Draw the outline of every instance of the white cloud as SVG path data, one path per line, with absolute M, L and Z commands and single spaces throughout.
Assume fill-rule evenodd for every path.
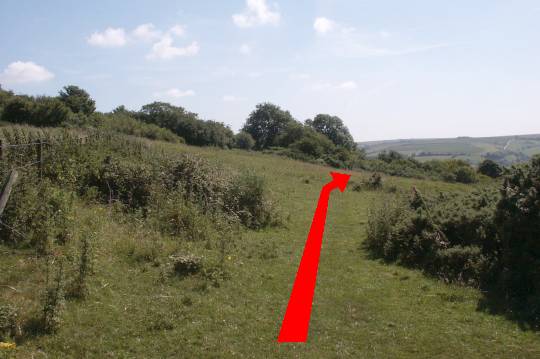
M 151 23 L 145 23 L 147 24 L 142 24 L 137 27 L 133 30 L 132 34 L 136 39 L 148 42 L 153 41 L 159 39 L 162 35 L 161 31 L 155 28 L 155 26 Z
M 177 24 L 178 25 L 175 25 L 169 29 L 169 33 L 175 36 L 180 37 L 184 36 L 185 34 L 185 27 L 181 25 Z
M 3 71 L 0 75 L 0 82 L 7 84 L 17 84 L 35 82 L 40 82 L 48 80 L 54 78 L 54 74 L 49 71 L 43 67 L 34 63 L 30 61 L 28 62 L 17 61 L 8 65 Z
M 175 47 L 173 44 L 173 40 L 171 36 L 165 35 L 162 39 L 153 45 L 151 52 L 147 56 L 147 58 L 152 59 L 158 59 L 169 60 L 177 57 L 190 56 L 194 56 L 199 52 L 200 48 L 197 42 L 195 40 L 189 45 L 185 47 Z
M 172 88 L 163 92 L 158 92 L 154 93 L 154 97 L 159 98 L 174 99 L 183 98 L 181 97 L 195 96 L 195 91 L 191 90 L 180 90 L 177 88 Z
M 127 42 L 127 37 L 123 28 L 114 28 L 109 27 L 105 31 L 101 32 L 95 32 L 86 40 L 90 45 L 102 47 L 120 47 L 124 46 Z
M 280 21 L 280 13 L 276 11 L 271 10 L 266 3 L 266 0 L 246 0 L 246 8 L 242 13 L 233 15 L 232 18 L 235 25 L 242 28 L 247 28 L 260 25 L 277 25 Z
M 334 21 L 324 17 L 317 17 L 314 22 L 313 27 L 317 33 L 322 34 L 323 34 L 327 33 L 331 31 L 335 28 L 335 24 Z
M 247 44 L 242 44 L 239 49 L 240 53 L 244 55 L 250 55 L 252 51 L 251 47 Z
M 357 89 L 358 85 L 353 81 L 345 81 L 337 86 L 338 89 L 348 90 L 352 90 Z

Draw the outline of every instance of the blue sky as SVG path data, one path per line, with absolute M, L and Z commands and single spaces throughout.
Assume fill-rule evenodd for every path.
M 63 85 L 75 84 L 85 88 L 96 99 L 98 110 L 107 111 L 121 104 L 133 109 L 156 100 L 167 101 L 198 113 L 202 118 L 223 121 L 237 131 L 258 102 L 269 101 L 289 110 L 300 121 L 321 113 L 340 115 L 357 141 L 399 138 L 475 136 L 540 133 L 540 3 L 536 1 L 489 0 L 423 1 L 378 0 L 290 1 L 279 0 L 191 1 L 43 1 L 1 0 L 0 5 L 0 85 L 19 93 L 55 95 Z

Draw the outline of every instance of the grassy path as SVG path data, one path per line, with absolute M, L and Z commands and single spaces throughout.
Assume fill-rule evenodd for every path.
M 474 289 L 448 285 L 426 277 L 418 272 L 368 259 L 361 246 L 369 203 L 381 196 L 374 192 L 334 192 L 331 197 L 308 342 L 304 344 L 278 344 L 276 340 L 321 186 L 330 180 L 327 168 L 271 157 L 232 151 L 208 150 L 196 150 L 231 167 L 252 169 L 266 176 L 276 199 L 289 215 L 288 227 L 248 233 L 238 239 L 227 264 L 233 277 L 216 288 L 202 289 L 198 278 L 160 280 L 160 269 L 146 264 L 138 264 L 126 260 L 126 244 L 140 241 L 129 226 L 110 221 L 105 210 L 89 208 L 81 211 L 81 216 L 91 218 L 102 226 L 92 294 L 86 302 L 68 304 L 64 325 L 57 335 L 34 338 L 19 348 L 15 353 L 22 358 L 78 358 L 83 357 L 108 358 L 274 358 L 486 358 L 540 358 L 540 337 L 537 333 L 521 331 L 515 323 L 476 310 L 480 294 Z M 413 183 L 423 190 L 448 188 L 447 184 L 390 178 L 399 187 L 410 187 Z

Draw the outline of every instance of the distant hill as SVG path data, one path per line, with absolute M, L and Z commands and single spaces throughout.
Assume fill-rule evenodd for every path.
M 368 157 L 375 157 L 379 152 L 393 150 L 408 156 L 412 156 L 421 161 L 425 161 L 435 159 L 463 159 L 475 165 L 487 157 L 503 165 L 509 165 L 526 161 L 536 154 L 540 154 L 540 134 L 534 134 L 530 135 L 524 135 L 489 137 L 467 137 L 428 139 L 400 139 L 394 140 L 361 142 L 357 145 L 366 150 Z

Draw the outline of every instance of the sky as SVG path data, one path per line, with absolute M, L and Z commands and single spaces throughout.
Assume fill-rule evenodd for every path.
M 201 118 L 222 121 L 238 131 L 257 103 L 272 102 L 287 110 L 300 122 L 323 112 L 340 116 L 357 141 L 408 138 L 483 136 L 540 133 L 540 3 L 536 0 L 456 0 L 452 1 L 416 0 L 288 0 L 171 1 L 157 0 L 75 1 L 1 0 L 0 5 L 0 83 L 2 88 L 33 95 L 55 95 L 64 85 L 73 84 L 86 89 L 96 101 L 98 111 L 109 111 L 119 105 L 135 110 L 152 101 L 166 101 L 199 114 Z

